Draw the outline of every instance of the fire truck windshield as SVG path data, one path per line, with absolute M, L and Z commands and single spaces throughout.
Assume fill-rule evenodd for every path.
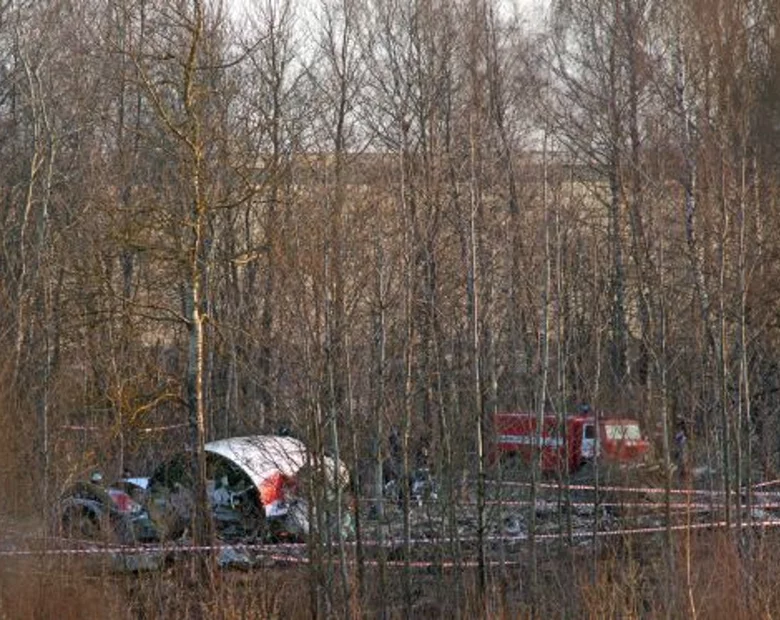
M 637 441 L 642 439 L 641 432 L 638 424 L 609 424 L 605 426 L 606 438 L 610 440 L 627 441 Z

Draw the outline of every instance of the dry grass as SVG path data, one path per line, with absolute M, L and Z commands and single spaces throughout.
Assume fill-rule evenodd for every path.
M 737 620 L 772 617 L 780 602 L 780 579 L 774 570 L 780 557 L 780 539 L 772 532 L 753 541 L 749 555 L 741 550 L 735 538 L 722 532 L 702 532 L 691 539 L 691 571 L 688 575 L 683 537 L 674 554 L 674 575 L 667 575 L 665 556 L 656 548 L 643 548 L 637 539 L 630 548 L 606 549 L 596 558 L 589 550 L 549 557 L 540 562 L 540 587 L 535 601 L 530 596 L 528 566 L 504 571 L 504 579 L 493 573 L 485 599 L 479 598 L 475 572 L 414 572 L 411 605 L 404 604 L 401 569 L 388 572 L 384 593 L 379 591 L 376 571 L 367 571 L 363 597 L 357 595 L 356 583 L 351 583 L 350 616 L 354 618 L 533 618 L 696 618 Z M 226 571 L 218 573 L 213 590 L 206 589 L 186 561 L 163 571 L 138 575 L 116 575 L 100 564 L 71 558 L 27 558 L 4 558 L 0 568 L 0 619 L 145 618 L 295 619 L 312 617 L 311 573 L 308 567 L 273 567 L 244 572 Z M 346 618 L 347 608 L 337 596 L 327 599 L 327 578 L 319 586 L 322 615 Z

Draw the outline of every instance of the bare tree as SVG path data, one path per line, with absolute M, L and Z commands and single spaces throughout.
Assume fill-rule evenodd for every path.
M 626 317 L 626 288 L 622 172 L 626 156 L 625 141 L 627 133 L 623 112 L 626 73 L 622 58 L 626 50 L 621 33 L 621 3 L 593 2 L 559 2 L 553 10 L 556 16 L 554 81 L 561 86 L 564 115 L 558 123 L 563 130 L 556 132 L 558 139 L 583 159 L 586 164 L 606 179 L 607 192 L 596 190 L 595 197 L 607 206 L 611 269 L 610 273 L 612 301 L 610 351 L 611 385 L 620 387 L 626 375 L 628 332 Z
M 225 143 L 217 95 L 227 62 L 222 49 L 224 17 L 213 7 L 199 0 L 193 0 L 170 8 L 151 6 L 147 17 L 154 36 L 150 35 L 143 47 L 133 50 L 130 56 L 138 71 L 144 94 L 154 112 L 158 134 L 175 166 L 175 174 L 166 180 L 174 184 L 162 188 L 161 205 L 169 226 L 165 231 L 168 257 L 175 265 L 174 273 L 181 298 L 181 313 L 171 308 L 167 311 L 180 318 L 187 330 L 187 349 L 185 381 L 185 401 L 188 417 L 194 486 L 193 536 L 196 544 L 207 544 L 214 539 L 207 493 L 204 447 L 209 426 L 205 386 L 207 367 L 207 325 L 211 311 L 209 284 L 217 211 L 231 205 L 229 196 L 224 194 L 215 164 L 221 161 L 221 145 Z

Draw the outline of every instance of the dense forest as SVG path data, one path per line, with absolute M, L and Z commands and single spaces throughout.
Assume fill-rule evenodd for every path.
M 780 475 L 780 244 L 780 4 L 775 0 L 552 0 L 544 15 L 523 13 L 500 0 L 247 0 L 238 7 L 216 0 L 0 0 L 0 345 L 0 492 L 2 513 L 41 515 L 66 480 L 97 466 L 110 473 L 143 472 L 169 452 L 189 447 L 196 455 L 210 439 L 291 429 L 317 451 L 337 455 L 351 466 L 358 496 L 372 498 L 390 434 L 398 432 L 407 465 L 423 445 L 452 503 L 465 476 L 483 477 L 493 411 L 516 410 L 571 412 L 581 403 L 639 419 L 659 461 L 670 465 L 674 429 L 685 427 L 696 464 L 708 467 L 723 497 Z

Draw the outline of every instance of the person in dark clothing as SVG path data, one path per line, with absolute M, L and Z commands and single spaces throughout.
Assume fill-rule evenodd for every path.
M 384 461 L 383 466 L 383 475 L 385 484 L 391 481 L 397 481 L 401 475 L 403 467 L 403 458 L 401 440 L 397 430 L 393 429 L 388 438 L 388 447 L 387 456 Z
M 687 475 L 687 445 L 688 437 L 684 425 L 680 424 L 674 436 L 674 455 L 675 463 L 678 469 L 681 479 Z

